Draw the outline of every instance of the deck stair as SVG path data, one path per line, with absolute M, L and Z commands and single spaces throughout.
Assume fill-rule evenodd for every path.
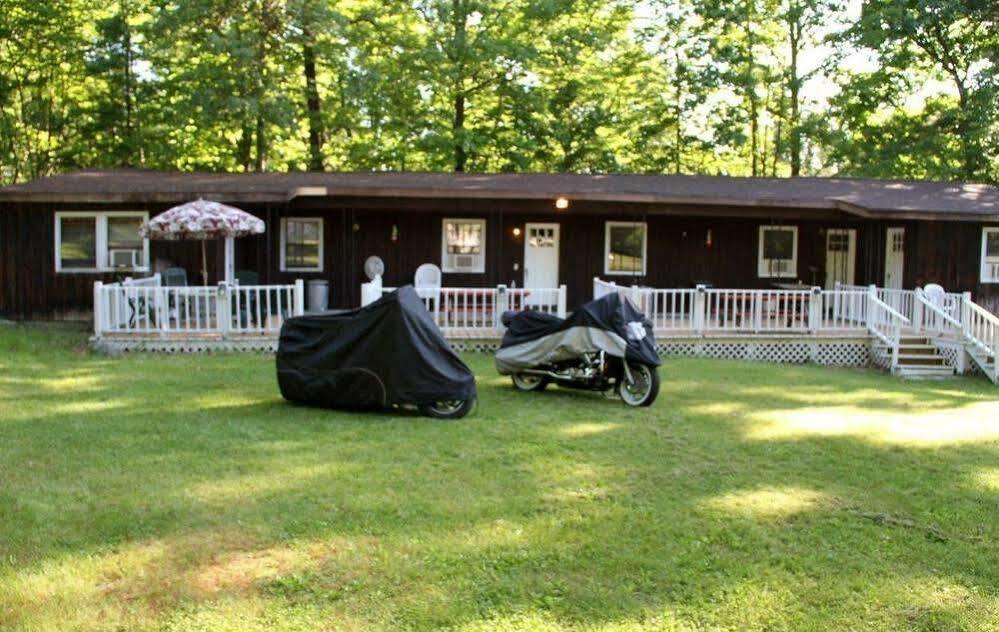
M 928 337 L 902 336 L 899 342 L 898 365 L 892 372 L 899 377 L 913 379 L 935 379 L 955 376 L 955 370 Z M 880 344 L 876 346 L 883 348 Z
M 999 384 L 999 363 L 996 356 L 985 353 L 972 345 L 968 349 L 970 357 L 986 377 L 995 384 Z

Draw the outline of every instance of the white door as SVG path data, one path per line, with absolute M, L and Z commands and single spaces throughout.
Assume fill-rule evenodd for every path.
M 559 236 L 560 226 L 556 223 L 527 223 L 525 227 L 524 288 L 557 288 L 559 284 Z
M 856 229 L 828 229 L 826 237 L 826 279 L 825 284 L 827 289 L 832 289 L 838 281 L 842 284 L 853 285 L 855 281 Z
M 905 229 L 900 227 L 895 228 L 887 228 L 886 235 L 885 276 L 884 284 L 886 288 L 901 289 L 903 285 L 904 255 Z

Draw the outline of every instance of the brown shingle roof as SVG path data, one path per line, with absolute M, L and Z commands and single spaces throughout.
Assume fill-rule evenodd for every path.
M 323 173 L 189 173 L 118 169 L 114 170 L 82 170 L 0 189 L 0 201 L 107 202 L 177 202 L 199 197 L 209 197 L 231 202 L 256 202 L 283 201 L 302 196 L 345 196 L 451 198 L 547 199 L 563 195 L 572 199 L 665 204 L 697 204 L 825 209 L 837 209 L 861 215 L 920 217 L 929 216 L 992 221 L 999 218 L 999 188 L 990 185 L 924 181 L 908 181 L 844 178 L 753 178 L 718 176 L 656 175 L 518 174 L 473 174 L 394 172 Z

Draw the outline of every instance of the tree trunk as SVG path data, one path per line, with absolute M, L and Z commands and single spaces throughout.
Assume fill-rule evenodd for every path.
M 674 167 L 673 172 L 679 175 L 682 171 L 682 145 L 683 131 L 682 122 L 683 106 L 682 102 L 683 96 L 683 81 L 681 75 L 682 62 L 680 57 L 679 50 L 675 48 L 674 52 L 675 68 L 674 72 L 675 104 L 675 131 L 673 157 Z
M 464 172 L 467 161 L 467 153 L 464 144 L 464 132 L 465 110 L 466 101 L 463 93 L 460 92 L 455 95 L 454 102 L 453 134 L 454 150 L 454 172 Z
M 971 106 L 967 86 L 955 73 L 954 78 L 959 97 L 959 108 L 957 125 L 959 139 L 962 150 L 962 178 L 969 181 L 974 180 L 981 175 L 982 165 L 982 148 L 975 135 L 972 115 L 969 110 Z
M 253 132 L 248 121 L 244 119 L 241 129 L 241 135 L 236 147 L 236 153 L 237 161 L 245 172 L 250 171 L 251 163 L 251 152 L 253 140 Z
M 258 113 L 256 119 L 256 150 L 255 171 L 260 172 L 266 171 L 267 166 L 267 145 L 265 131 L 265 122 L 262 114 Z
M 123 81 L 123 97 L 125 113 L 124 148 L 123 160 L 124 166 L 133 166 L 132 156 L 134 147 L 133 114 L 133 101 L 134 79 L 132 70 L 133 56 L 132 40 L 126 4 L 123 0 L 120 4 L 120 17 L 122 25 L 124 56 Z
M 789 119 L 790 129 L 790 152 L 791 176 L 799 176 L 801 171 L 801 154 L 802 150 L 800 120 L 800 92 L 801 82 L 798 72 L 798 60 L 801 30 L 798 18 L 793 17 L 789 25 L 790 65 L 789 69 L 790 79 L 790 115 Z
M 750 123 L 750 140 L 752 176 L 759 176 L 758 141 L 759 124 L 758 117 L 758 105 L 755 87 L 755 58 L 753 49 L 755 42 L 754 32 L 755 0 L 746 0 L 746 21 L 745 25 L 747 41 L 747 49 L 745 87 L 748 100 Z
M 309 127 L 309 171 L 322 171 L 324 167 L 323 162 L 323 151 L 324 133 L 321 112 L 321 105 L 316 76 L 316 61 L 315 50 L 308 30 L 303 29 L 303 34 L 305 41 L 303 45 L 304 74 L 306 87 L 306 104 Z

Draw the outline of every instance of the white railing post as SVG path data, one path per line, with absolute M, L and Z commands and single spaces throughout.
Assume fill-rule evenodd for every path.
M 169 295 L 168 288 L 156 287 L 154 291 L 156 296 L 155 305 L 157 325 L 161 333 L 161 337 L 165 335 L 169 327 L 169 310 L 168 305 Z
M 922 328 L 924 320 L 924 308 L 923 304 L 924 292 L 921 287 L 917 287 L 914 291 L 913 314 L 913 320 L 912 325 L 916 333 L 919 333 Z
M 694 330 L 697 335 L 703 333 L 704 325 L 706 316 L 705 312 L 706 308 L 706 300 L 707 290 L 706 286 L 700 284 L 696 286 L 696 292 L 694 296 L 694 303 L 692 317 Z
M 557 316 L 564 318 L 566 315 L 566 306 L 567 288 L 565 284 L 561 284 L 558 289 L 557 310 Z
M 94 320 L 94 330 L 95 338 L 99 339 L 103 333 L 105 313 L 105 307 L 103 304 L 103 283 L 99 281 L 94 284 L 93 306 Z
M 970 290 L 961 294 L 960 315 L 961 328 L 964 339 L 972 338 L 972 332 L 970 327 L 972 298 Z M 998 372 L 999 370 L 999 355 L 996 356 L 996 366 Z
M 509 298 L 507 285 L 501 284 L 496 286 L 496 293 L 494 297 L 493 310 L 493 321 L 492 325 L 494 330 L 498 330 L 502 329 L 502 314 L 508 310 Z
M 821 327 L 823 310 L 824 310 L 822 288 L 814 285 L 811 290 L 811 296 L 809 301 L 808 322 L 808 328 L 811 333 L 817 333 Z
M 305 299 L 304 282 L 302 279 L 296 279 L 295 281 L 294 302 L 295 300 L 294 309 L 294 316 L 300 316 L 304 314 Z
M 872 284 L 868 286 L 866 313 L 866 318 L 868 329 L 873 329 L 875 325 L 874 318 L 875 308 L 877 297 L 877 286 Z
M 223 338 L 227 336 L 231 328 L 232 321 L 231 304 L 231 296 L 230 289 L 227 283 L 223 281 L 218 283 L 217 296 L 217 312 L 216 319 L 219 332 Z

